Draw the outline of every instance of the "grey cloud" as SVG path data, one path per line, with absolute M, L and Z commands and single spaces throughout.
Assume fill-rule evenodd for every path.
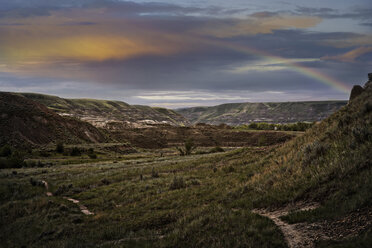
M 356 8 L 346 12 L 341 11 L 336 9 L 328 8 L 311 8 L 307 7 L 297 6 L 295 13 L 307 15 L 318 16 L 324 18 L 334 19 L 335 18 L 347 18 L 359 20 L 371 20 L 372 18 L 372 9 L 371 7 L 367 8 Z

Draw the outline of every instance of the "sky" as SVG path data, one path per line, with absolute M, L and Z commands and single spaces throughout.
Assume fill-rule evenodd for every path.
M 356 84 L 363 85 L 367 79 L 367 74 L 372 71 L 372 2 L 368 0 L 229 0 L 160 0 L 156 1 L 88 0 L 0 0 L 0 91 L 45 93 L 68 98 L 90 98 L 118 100 L 130 103 L 171 108 L 178 108 L 198 106 L 210 106 L 224 103 L 241 102 L 335 100 L 348 99 L 350 89 Z

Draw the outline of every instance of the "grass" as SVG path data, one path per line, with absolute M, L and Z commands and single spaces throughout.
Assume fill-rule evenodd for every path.
M 250 212 L 255 207 L 275 207 L 298 201 L 315 201 L 321 203 L 321 207 L 316 210 L 292 213 L 282 218 L 291 223 L 338 219 L 358 209 L 370 207 L 372 202 L 371 158 L 372 136 L 372 113 L 369 103 L 372 96 L 368 93 L 360 96 L 347 106 L 326 120 L 307 131 L 301 136 L 281 145 L 243 148 L 218 153 L 202 154 L 196 152 L 189 156 L 177 156 L 177 149 L 156 151 L 142 150 L 137 154 L 120 155 L 120 160 L 111 152 L 106 153 L 108 161 L 91 160 L 87 163 L 70 164 L 66 165 L 56 164 L 47 168 L 0 169 L 0 244 L 5 247 L 95 247 L 246 247 L 286 247 L 282 234 L 272 221 Z M 320 241 L 317 247 L 351 247 L 355 245 L 371 247 L 371 234 L 370 227 L 356 237 L 339 241 Z M 30 183 L 31 178 L 36 181 L 46 180 L 50 186 L 50 191 L 60 193 L 52 197 L 46 197 L 44 188 Z M 66 200 L 64 196 L 80 200 L 95 216 L 86 216 L 81 213 L 78 206 Z M 93 149 L 98 153 L 102 148 L 98 146 Z M 49 156 L 46 160 L 56 159 Z
M 87 243 L 114 246 L 114 242 L 119 242 L 118 247 L 129 245 L 167 247 L 172 247 L 177 244 L 181 247 L 188 247 L 192 244 L 199 244 L 195 247 L 204 247 L 206 243 L 213 247 L 218 247 L 222 244 L 235 246 L 244 243 L 248 248 L 260 245 L 271 248 L 273 243 L 279 247 L 285 247 L 281 233 L 270 221 L 252 214 L 247 210 L 234 210 L 225 205 L 223 198 L 241 183 L 242 179 L 240 173 L 244 168 L 240 156 L 245 155 L 255 156 L 261 153 L 262 148 L 235 150 L 220 154 L 193 155 L 185 157 L 176 156 L 141 158 L 113 163 L 95 163 L 68 165 L 56 165 L 50 168 L 31 168 L 17 169 L 18 174 L 14 175 L 11 170 L 0 170 L 1 210 L 3 224 L 1 230 L 1 240 L 8 240 L 7 247 L 18 247 L 28 243 L 34 246 L 52 245 L 58 247 L 65 247 L 73 240 L 76 248 Z M 51 192 L 55 192 L 59 188 L 66 186 L 67 190 L 60 195 L 48 198 L 43 187 L 31 186 L 29 181 L 31 177 L 35 180 L 45 180 L 49 182 Z M 68 196 L 79 200 L 96 214 L 92 216 L 83 216 L 77 207 L 61 197 Z M 182 183 L 177 182 L 177 187 L 172 187 L 176 178 L 182 178 Z M 191 239 L 186 239 L 191 233 L 200 233 Z M 206 228 L 210 233 L 209 237 L 204 236 Z M 154 170 L 158 173 L 157 177 L 151 176 Z M 223 169 L 234 166 L 234 171 Z M 25 238 L 19 239 L 22 234 L 28 234 Z M 102 178 L 110 182 L 109 184 L 103 183 Z M 217 166 L 217 172 L 212 171 Z M 139 175 L 143 175 L 142 181 Z M 231 231 L 226 233 L 227 228 Z

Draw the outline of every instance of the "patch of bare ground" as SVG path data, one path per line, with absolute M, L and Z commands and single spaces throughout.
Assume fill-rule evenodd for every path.
M 271 219 L 281 230 L 289 247 L 292 248 L 310 248 L 315 247 L 315 243 L 320 240 L 339 240 L 355 236 L 360 232 L 372 224 L 372 209 L 361 209 L 347 215 L 337 220 L 327 220 L 311 223 L 301 223 L 289 224 L 279 218 L 286 215 L 292 211 L 303 211 L 310 210 L 320 207 L 319 203 L 312 203 L 300 203 L 292 205 L 287 205 L 286 207 L 274 210 L 260 209 L 254 209 L 252 212 Z
M 73 203 L 78 205 L 82 213 L 86 215 L 94 215 L 94 213 L 88 210 L 88 208 L 80 203 L 80 201 L 72 198 L 66 197 L 62 197 L 65 199 L 69 201 L 73 202 Z M 47 182 L 43 180 L 42 183 L 43 183 L 46 190 L 46 195 L 49 197 L 53 196 L 53 192 L 52 194 L 49 190 L 49 187 L 48 182 Z
M 73 203 L 78 205 L 82 213 L 86 215 L 94 215 L 94 213 L 88 210 L 88 208 L 80 203 L 80 201 L 72 198 L 64 197 L 63 198 L 69 201 L 73 202 Z

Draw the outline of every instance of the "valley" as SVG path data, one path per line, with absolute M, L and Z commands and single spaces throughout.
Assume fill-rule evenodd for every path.
M 94 140 L 76 141 L 67 139 L 62 142 L 36 142 L 27 149 L 15 141 L 15 146 L 1 149 L 0 190 L 1 194 L 0 205 L 2 247 L 223 247 L 351 247 L 368 247 L 371 242 L 371 193 L 372 101 L 372 83 L 367 83 L 362 92 L 346 105 L 324 120 L 314 125 L 304 132 L 284 131 L 241 130 L 224 125 L 216 126 L 204 124 L 182 127 L 162 124 L 152 127 L 118 129 L 104 129 L 85 123 L 85 128 L 93 128 L 104 135 L 106 142 Z M 34 110 L 31 114 L 47 113 L 46 122 L 63 117 L 21 97 Z

